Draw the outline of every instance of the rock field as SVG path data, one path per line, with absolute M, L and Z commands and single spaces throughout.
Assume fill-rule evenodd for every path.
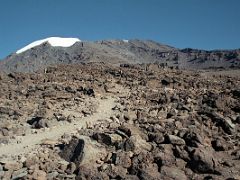
M 206 180 L 217 179 L 235 180 L 240 179 L 240 76 L 229 76 L 219 73 L 204 76 L 204 72 L 178 70 L 173 68 L 164 68 L 154 64 L 137 65 L 123 64 L 119 67 L 103 63 L 89 63 L 74 65 L 63 65 L 47 68 L 34 73 L 18 73 L 0 74 L 0 179 L 32 179 L 36 180 L 55 179 L 99 179 L 153 180 L 157 179 L 170 180 L 182 180 L 193 179 Z

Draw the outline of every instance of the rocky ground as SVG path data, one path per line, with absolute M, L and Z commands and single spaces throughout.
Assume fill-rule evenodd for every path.
M 202 72 L 185 71 L 174 69 L 162 68 L 155 64 L 141 65 L 122 65 L 118 67 L 100 63 L 51 67 L 36 73 L 20 73 L 0 74 L 0 179 L 144 179 L 174 179 L 178 180 L 191 179 L 240 179 L 240 76 L 230 76 L 219 73 L 209 75 Z

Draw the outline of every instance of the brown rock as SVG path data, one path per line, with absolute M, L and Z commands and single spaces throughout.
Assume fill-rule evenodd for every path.
M 143 151 L 151 151 L 152 147 L 152 145 L 144 140 L 138 135 L 133 135 L 135 136 L 131 136 L 125 143 L 125 150 L 128 151 L 132 151 L 136 154 L 138 154 Z
M 193 151 L 192 158 L 190 164 L 190 166 L 194 171 L 202 173 L 214 173 L 216 168 L 217 162 L 214 157 L 214 153 L 212 149 L 210 148 L 198 148 Z
M 4 165 L 4 169 L 7 170 L 14 170 L 15 171 L 21 169 L 23 166 L 23 164 L 18 162 L 6 162 Z
M 142 168 L 139 171 L 139 178 L 145 180 L 153 180 L 160 179 L 160 176 L 161 178 L 159 171 L 158 173 L 158 168 L 157 164 L 153 163 L 154 164 L 142 164 Z
M 129 168 L 131 165 L 131 158 L 132 154 L 128 152 L 119 152 L 117 153 L 113 153 L 112 156 L 112 160 L 115 165 L 122 166 L 125 168 Z
M 46 180 L 47 178 L 47 176 L 46 172 L 45 172 L 41 170 L 35 170 L 32 175 L 32 179 L 37 180 Z
M 174 167 L 162 166 L 161 169 L 161 175 L 162 179 L 164 179 L 168 177 L 168 178 L 176 180 L 186 180 L 188 179 L 184 172 L 176 167 Z

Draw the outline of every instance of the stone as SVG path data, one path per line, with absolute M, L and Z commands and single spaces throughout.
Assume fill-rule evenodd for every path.
M 99 142 L 103 143 L 107 145 L 111 145 L 113 146 L 118 144 L 121 143 L 122 139 L 122 137 L 121 136 L 117 134 L 101 133 L 95 133 L 93 136 L 93 138 L 97 140 Z
M 184 160 L 187 162 L 190 161 L 189 153 L 184 149 L 184 146 L 176 146 L 174 150 L 175 156 Z
M 148 138 L 146 134 L 145 134 L 137 127 L 135 125 L 129 124 L 124 123 L 124 124 L 119 127 L 119 130 L 122 131 L 130 137 L 130 136 L 137 135 L 142 136 L 140 137 L 146 140 Z
M 77 137 L 73 137 L 69 143 L 70 144 L 65 145 L 63 149 L 59 154 L 63 159 L 69 162 L 73 162 L 78 166 L 81 162 L 83 158 L 85 143 L 86 142 L 82 139 L 78 139 Z
M 27 176 L 28 172 L 27 173 L 27 168 L 22 168 L 24 169 L 19 169 L 18 171 L 14 171 L 12 175 L 12 179 L 15 180 L 19 179 L 23 179 Z
M 128 152 L 120 152 L 122 151 L 115 153 L 112 154 L 112 160 L 115 165 L 121 166 L 125 168 L 129 168 L 131 165 L 131 158 L 132 154 Z
M 37 165 L 39 161 L 39 159 L 35 156 L 29 156 L 31 157 L 27 157 L 27 158 L 23 164 L 25 165 L 23 166 L 29 168 L 33 166 L 37 166 Z
M 169 179 L 180 180 L 186 180 L 188 179 L 184 172 L 176 167 L 174 167 L 162 166 L 161 169 L 161 175 L 162 179 L 169 178 Z
M 188 146 L 194 147 L 198 147 L 200 144 L 204 144 L 203 138 L 200 136 L 200 132 L 194 131 L 195 130 L 190 130 L 189 132 L 189 130 L 185 132 L 183 136 L 183 138 Z
M 42 140 L 41 141 L 41 145 L 48 145 L 53 146 L 57 144 L 58 142 L 58 141 L 50 139 L 44 139 Z
M 68 119 L 62 114 L 60 113 L 54 113 L 54 115 L 57 121 L 64 121 Z
M 94 98 L 95 94 L 94 89 L 90 88 L 84 88 L 83 90 L 84 94 L 88 95 L 89 96 L 93 96 Z
M 48 127 L 48 125 L 46 119 L 42 118 L 44 117 L 40 117 L 36 116 L 38 117 L 34 117 L 26 122 L 31 125 L 33 126 L 31 127 L 38 129 Z
M 76 163 L 70 162 L 67 167 L 66 173 L 69 174 L 73 174 L 77 168 L 75 164 Z
M 32 179 L 37 180 L 46 180 L 47 179 L 47 175 L 46 172 L 45 172 L 41 170 L 34 170 L 33 174 L 32 175 Z
M 0 171 L 0 178 L 3 179 L 5 173 L 3 172 L 5 171 Z
M 69 115 L 67 118 L 67 121 L 70 123 L 74 121 L 75 117 L 73 115 Z
M 35 124 L 35 128 L 40 129 L 40 128 L 44 128 L 48 127 L 48 125 L 46 119 L 42 119 L 40 120 Z
M 153 141 L 158 144 L 160 144 L 164 142 L 165 140 L 165 139 L 162 133 L 150 133 L 148 134 L 149 140 L 149 141 Z
M 240 116 L 238 116 L 235 121 L 237 124 L 240 124 Z
M 173 135 L 167 135 L 166 137 L 166 141 L 174 145 L 185 145 L 185 143 L 184 139 L 181 138 L 177 136 Z
M 139 178 L 143 180 L 149 180 L 162 179 L 160 178 L 161 176 L 159 172 L 158 173 L 158 168 L 157 164 L 153 163 L 149 163 L 147 164 L 142 164 L 142 166 L 139 170 Z
M 124 179 L 129 180 L 140 180 L 138 176 L 136 175 L 126 175 L 126 178 Z
M 240 89 L 234 89 L 236 90 L 232 90 L 232 93 L 235 98 L 240 98 Z
M 212 118 L 215 123 L 216 121 L 216 125 L 221 127 L 227 134 L 233 134 L 235 130 L 235 126 L 232 122 L 230 118 L 226 117 L 225 117 L 222 115 L 216 112 L 212 112 L 212 113 L 207 114 Z
M 57 179 L 57 176 L 60 174 L 56 171 L 54 171 L 52 172 L 47 174 L 47 179 Z
M 2 136 L 2 138 L 0 134 L 0 144 L 8 144 L 10 139 L 8 136 Z
M 152 145 L 151 144 L 147 142 L 138 135 L 134 135 L 132 136 L 128 139 L 126 141 L 124 147 L 125 145 L 125 150 L 128 151 L 132 151 L 136 154 L 138 154 L 143 151 L 151 151 L 152 147 Z
M 76 93 L 76 91 L 73 87 L 69 86 L 67 86 L 66 88 L 65 86 L 65 91 L 71 93 Z
M 193 151 L 192 156 L 190 163 L 190 168 L 191 168 L 195 171 L 201 173 L 213 173 L 215 172 L 215 168 L 217 164 L 217 162 L 214 157 L 213 152 L 213 150 L 209 148 L 198 148 Z
M 11 178 L 13 171 L 14 170 L 7 170 L 9 171 L 4 171 L 3 180 L 7 180 L 11 179 Z
M 6 162 L 4 165 L 4 169 L 7 170 L 11 170 L 16 171 L 22 168 L 23 166 L 23 164 L 22 163 L 14 162 Z
M 225 142 L 221 139 L 217 139 L 213 141 L 212 142 L 212 147 L 213 147 L 215 151 L 223 151 L 227 150 L 226 142 Z

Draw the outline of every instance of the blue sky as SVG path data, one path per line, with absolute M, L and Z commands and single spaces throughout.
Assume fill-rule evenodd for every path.
M 240 0 L 0 0 L 0 59 L 36 40 L 52 36 L 71 37 L 77 37 L 83 40 L 118 39 L 131 39 L 135 38 L 142 39 L 150 39 L 180 48 L 188 47 L 206 49 L 227 49 L 240 48 Z

